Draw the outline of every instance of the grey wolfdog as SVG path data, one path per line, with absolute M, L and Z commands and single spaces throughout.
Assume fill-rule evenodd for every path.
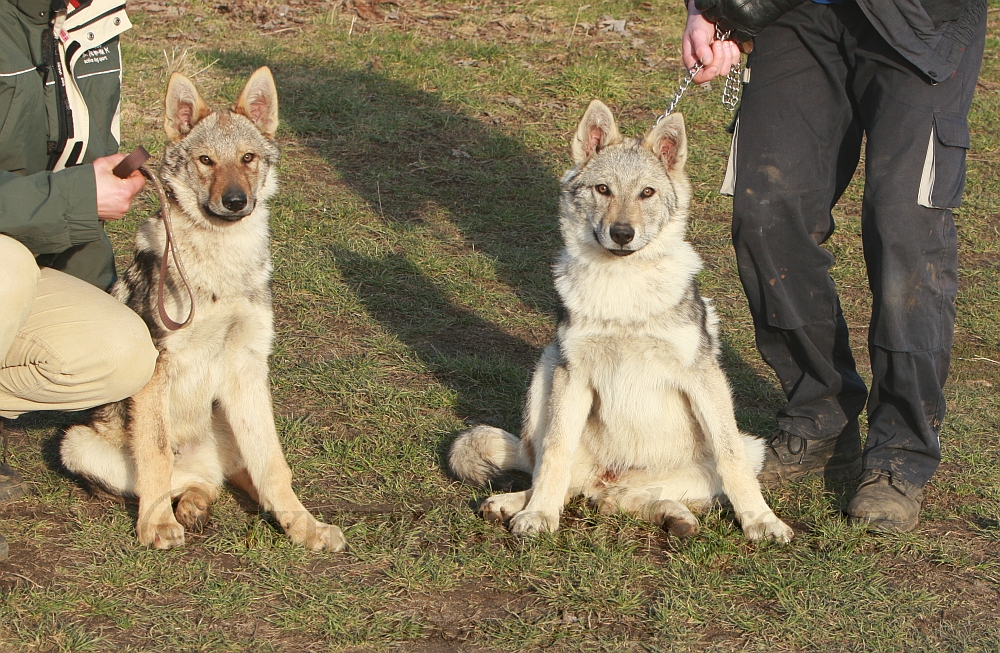
M 448 456 L 452 471 L 461 479 L 483 485 L 498 470 L 519 470 L 533 475 L 531 490 L 490 496 L 479 510 L 489 520 L 507 522 L 513 534 L 527 536 L 558 529 L 561 510 L 569 499 L 582 494 L 604 514 L 620 510 L 653 521 L 679 536 L 696 535 L 700 523 L 692 512 L 727 498 L 748 539 L 788 542 L 794 533 L 766 504 L 756 477 L 765 455 L 761 440 L 738 432 L 729 386 L 720 365 L 717 317 L 710 303 L 700 296 L 694 277 L 701 267 L 700 258 L 684 239 L 691 192 L 684 170 L 687 148 L 683 118 L 675 113 L 660 121 L 640 140 L 621 137 L 609 108 L 595 99 L 582 118 L 572 144 L 573 167 L 561 180 L 560 226 L 565 246 L 554 265 L 555 285 L 562 304 L 555 340 L 545 348 L 532 380 L 524 408 L 521 438 L 491 426 L 478 426 L 458 436 Z
M 146 320 L 159 353 L 152 380 L 133 398 L 96 409 L 88 425 L 74 426 L 67 431 L 60 451 L 64 465 L 118 495 L 139 497 L 137 532 L 140 543 L 163 550 L 184 544 L 186 530 L 201 531 L 224 480 L 244 490 L 275 517 L 291 540 L 314 550 L 342 550 L 346 544 L 341 529 L 316 521 L 296 497 L 274 424 L 267 363 L 273 340 L 273 316 L 270 287 L 269 213 L 266 203 L 277 189 L 276 167 L 279 151 L 273 139 L 278 123 L 278 96 L 270 70 L 264 66 L 253 73 L 231 111 L 212 112 L 190 80 L 174 72 L 167 88 L 164 125 L 168 140 L 160 175 L 169 190 L 168 207 L 178 250 L 198 307 L 190 327 L 169 332 L 158 315 L 157 288 L 166 235 L 162 219 L 154 215 L 137 230 L 134 261 L 111 292 Z M 175 267 L 168 269 L 164 306 L 170 315 L 183 315 L 189 306 Z

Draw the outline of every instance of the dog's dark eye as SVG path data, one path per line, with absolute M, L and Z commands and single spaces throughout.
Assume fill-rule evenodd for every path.
M 245 153 L 242 158 L 242 161 L 247 164 L 252 162 L 255 158 L 255 154 L 253 153 Z
M 209 166 L 213 165 L 213 162 L 211 158 L 206 155 L 203 155 L 199 157 L 199 161 L 204 165 Z
M 641 198 L 647 198 L 651 197 L 655 194 L 656 190 L 650 187 L 645 187 L 641 192 Z
M 611 194 L 610 190 L 607 185 L 603 184 L 599 184 L 595 186 L 595 190 L 601 195 L 610 196 Z

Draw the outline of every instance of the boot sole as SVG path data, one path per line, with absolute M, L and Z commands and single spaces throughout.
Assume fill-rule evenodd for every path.
M 25 484 L 23 482 L 15 485 L 10 485 L 0 486 L 0 503 L 5 503 L 19 499 L 27 495 Z
M 904 533 L 913 531 L 919 523 L 919 517 L 916 517 L 911 520 L 899 521 L 886 519 L 872 520 L 851 516 L 848 522 L 854 525 L 863 525 L 868 532 L 885 533 Z

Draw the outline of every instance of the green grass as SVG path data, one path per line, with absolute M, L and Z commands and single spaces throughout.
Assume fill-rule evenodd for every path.
M 725 510 L 705 514 L 701 536 L 685 541 L 625 515 L 603 516 L 574 501 L 559 533 L 524 542 L 475 516 L 474 508 L 489 491 L 449 480 L 442 460 L 452 437 L 468 423 L 487 422 L 515 431 L 531 368 L 554 329 L 555 299 L 549 266 L 560 244 L 555 219 L 558 178 L 569 165 L 568 136 L 593 96 L 609 102 L 626 134 L 644 132 L 664 109 L 680 78 L 679 45 L 683 16 L 677 3 L 616 1 L 587 6 L 566 2 L 377 5 L 398 18 L 376 22 L 358 19 L 349 4 L 306 2 L 290 5 L 295 21 L 261 29 L 250 17 L 220 13 L 214 3 L 191 0 L 179 17 L 138 10 L 122 46 L 126 63 L 122 145 L 162 153 L 162 92 L 173 68 L 190 74 L 217 107 L 230 103 L 253 68 L 266 64 L 276 73 L 281 106 L 282 190 L 273 202 L 274 283 L 278 336 L 271 365 L 278 427 L 302 500 L 318 515 L 345 528 L 350 549 L 344 554 L 315 554 L 291 545 L 267 516 L 225 491 L 205 532 L 172 552 L 146 551 L 134 542 L 134 506 L 94 498 L 61 471 L 55 450 L 67 416 L 31 415 L 11 425 L 12 459 L 34 487 L 31 497 L 0 507 L 0 525 L 13 553 L 0 567 L 0 649 L 60 651 L 738 651 L 1000 651 L 1000 397 L 1000 225 L 1000 17 L 994 0 L 982 78 L 970 119 L 973 140 L 964 206 L 956 213 L 962 262 L 957 335 L 943 432 L 944 464 L 928 488 L 923 524 L 915 534 L 875 537 L 845 523 L 842 496 L 809 481 L 767 495 L 798 535 L 790 546 L 749 545 Z M 689 236 L 707 262 L 699 281 L 723 318 L 724 363 L 734 388 L 741 428 L 767 435 L 782 397 L 772 374 L 758 357 L 729 242 L 729 200 L 718 195 L 728 151 L 727 121 L 716 83 L 711 90 L 692 87 L 679 106 L 688 123 L 695 202 Z M 859 365 L 867 375 L 865 343 L 869 304 L 860 241 L 861 182 L 855 181 L 836 210 L 838 231 L 829 243 Z M 134 229 L 156 203 L 149 194 L 125 221 L 108 226 L 125 265 Z M 606 15 L 629 19 L 627 38 L 592 27 Z

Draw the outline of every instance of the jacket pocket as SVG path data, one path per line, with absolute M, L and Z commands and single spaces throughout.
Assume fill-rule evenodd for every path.
M 956 112 L 935 111 L 932 130 L 929 141 L 918 193 L 918 204 L 930 208 L 941 209 L 956 208 L 960 206 L 966 178 L 966 153 L 970 146 L 970 138 L 966 115 Z

